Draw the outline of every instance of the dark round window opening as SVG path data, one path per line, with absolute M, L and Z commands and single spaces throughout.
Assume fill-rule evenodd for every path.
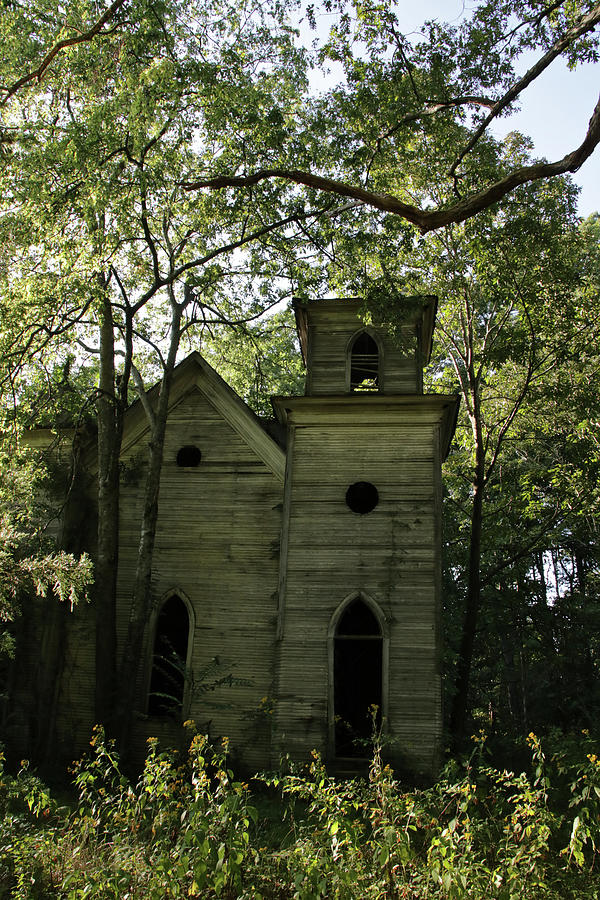
M 176 462 L 178 467 L 198 467 L 201 460 L 201 452 L 199 448 L 191 445 L 181 447 L 176 456 Z
M 363 515 L 372 511 L 377 505 L 379 501 L 379 495 L 376 487 L 372 483 L 360 481 L 353 484 L 349 487 L 346 493 L 346 503 L 353 512 Z

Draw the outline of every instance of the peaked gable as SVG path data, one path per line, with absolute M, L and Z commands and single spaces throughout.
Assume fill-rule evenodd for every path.
M 273 474 L 283 483 L 285 472 L 285 452 L 264 428 L 257 416 L 197 351 L 194 351 L 175 368 L 169 399 L 169 414 L 192 390 L 198 390 L 240 437 L 256 454 Z M 137 399 L 126 412 L 122 449 L 124 454 L 149 431 L 149 423 L 141 401 Z M 156 403 L 159 387 L 158 383 L 148 391 L 147 395 L 152 406 Z

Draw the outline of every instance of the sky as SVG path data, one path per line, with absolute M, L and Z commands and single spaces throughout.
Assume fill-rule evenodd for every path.
M 560 57 L 522 93 L 519 112 L 498 120 L 492 132 L 501 137 L 513 130 L 518 130 L 532 139 L 534 146 L 533 155 L 554 162 L 574 150 L 582 143 L 600 92 L 600 64 L 586 64 L 570 72 Z M 457 24 L 474 4 L 468 0 L 397 0 L 398 15 L 403 32 L 408 38 L 414 32 L 415 38 L 424 20 L 434 18 Z M 600 210 L 600 146 L 572 177 L 581 189 L 578 206 L 580 215 L 584 217 Z

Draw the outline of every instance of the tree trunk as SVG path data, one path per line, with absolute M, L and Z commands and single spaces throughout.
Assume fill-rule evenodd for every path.
M 146 480 L 143 512 L 135 577 L 127 634 L 121 660 L 117 706 L 117 731 L 119 743 L 122 751 L 127 747 L 131 729 L 132 715 L 136 700 L 136 691 L 139 666 L 143 648 L 145 631 L 150 615 L 152 600 L 151 587 L 152 565 L 158 516 L 160 480 L 170 391 L 180 337 L 181 309 L 174 305 L 171 326 L 171 339 L 151 428 L 150 450 Z
M 509 588 L 505 581 L 501 581 L 498 587 L 498 598 L 495 602 L 494 626 L 502 656 L 501 683 L 506 686 L 507 709 L 507 724 L 503 727 L 516 734 L 520 734 L 522 730 L 522 696 L 520 691 L 521 669 L 517 670 L 516 655 L 521 660 L 521 637 L 515 625 L 509 598 L 509 589 L 512 593 L 513 588 Z
M 593 656 L 590 641 L 590 631 L 588 619 L 587 599 L 587 560 L 585 554 L 585 548 L 579 543 L 573 548 L 574 564 L 576 579 L 576 589 L 579 595 L 579 602 L 580 638 L 579 642 L 580 650 L 580 660 L 582 692 L 582 697 L 589 697 L 589 685 L 594 683 L 595 677 Z
M 473 652 L 481 600 L 481 545 L 485 480 L 485 452 L 481 432 L 481 424 L 476 410 L 473 425 L 475 436 L 475 460 L 468 566 L 468 579 L 464 618 L 457 666 L 456 683 L 456 690 L 451 709 L 450 726 L 453 743 L 457 748 L 462 743 L 465 733 L 468 708 L 468 696 Z
M 96 648 L 95 711 L 96 722 L 110 726 L 114 708 L 116 680 L 116 601 L 119 535 L 119 461 L 122 433 L 122 412 L 115 388 L 114 345 L 112 310 L 109 301 L 106 297 L 101 311 L 100 334 L 100 379 L 97 405 L 98 445 L 98 518 L 94 589 L 96 621 Z

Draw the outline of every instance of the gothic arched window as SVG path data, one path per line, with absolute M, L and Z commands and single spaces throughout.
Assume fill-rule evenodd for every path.
M 364 331 L 357 335 L 351 346 L 350 353 L 350 391 L 379 391 L 379 348 L 374 338 L 368 332 Z
M 173 593 L 165 601 L 160 609 L 156 622 L 148 700 L 148 714 L 152 716 L 165 716 L 182 714 L 186 675 L 186 669 L 190 636 L 190 616 L 186 605 L 179 595 Z

